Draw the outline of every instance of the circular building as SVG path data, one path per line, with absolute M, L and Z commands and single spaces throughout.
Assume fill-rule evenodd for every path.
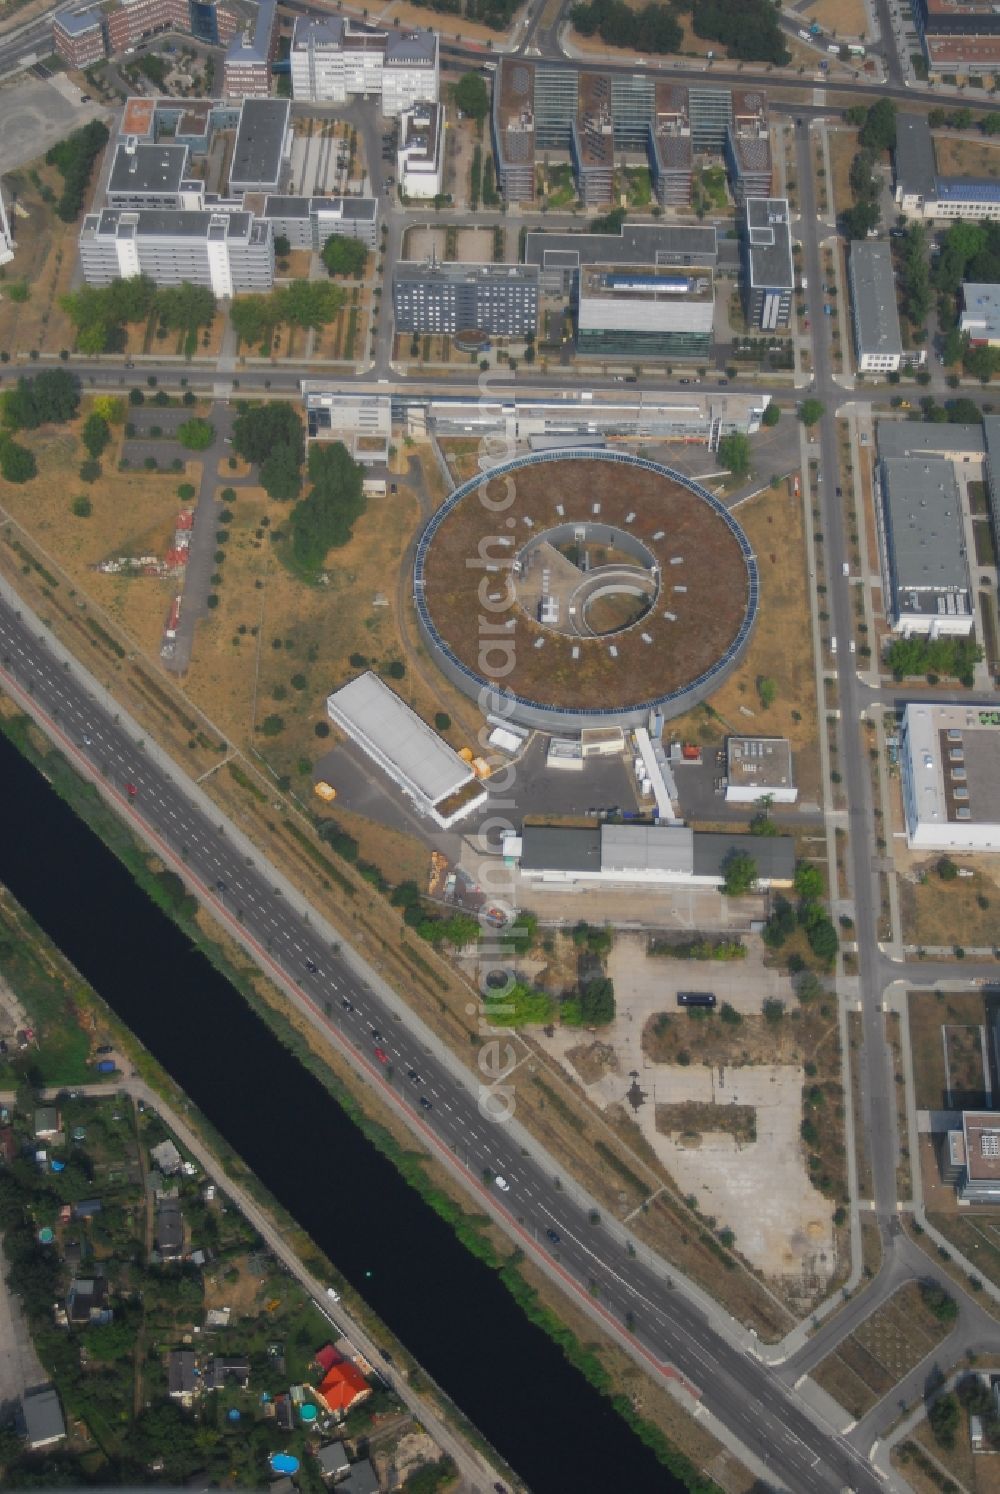
M 565 732 L 598 725 L 644 725 L 654 708 L 666 716 L 679 715 L 714 691 L 739 659 L 752 631 L 758 600 L 758 572 L 749 542 L 733 516 L 700 484 L 654 461 L 620 452 L 559 450 L 516 458 L 470 480 L 457 489 L 430 520 L 417 546 L 413 591 L 423 636 L 442 671 L 488 713 L 500 712 L 522 726 Z

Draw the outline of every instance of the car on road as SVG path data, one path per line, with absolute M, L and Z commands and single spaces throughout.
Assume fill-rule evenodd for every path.
M 228 884 L 221 878 L 216 880 L 216 890 L 220 892 L 226 892 Z
M 326 1295 L 334 1302 L 338 1302 L 341 1300 L 339 1292 L 338 1293 L 334 1287 L 328 1287 L 326 1290 Z
M 129 796 L 134 798 L 138 792 L 137 786 L 131 782 L 126 782 L 125 787 L 126 791 Z
M 496 1175 L 495 1180 L 495 1184 L 499 1190 L 506 1193 L 510 1191 L 510 1186 L 506 1179 L 501 1175 Z
M 411 1068 L 407 1070 L 407 1076 L 413 1083 L 418 1084 L 423 1082 L 418 1072 L 415 1069 Z
M 377 1043 L 381 1041 L 381 1035 L 380 1031 L 370 1025 L 370 1034 L 373 1041 Z
M 386 1064 L 390 1061 L 387 1053 L 382 1047 L 376 1047 L 374 1051 L 376 1057 L 381 1064 Z
M 306 959 L 305 964 L 307 970 L 311 973 L 318 973 L 318 966 L 312 959 Z
M 836 497 L 841 498 L 843 495 L 841 486 L 837 485 L 835 489 L 835 493 Z
M 849 644 L 849 651 L 852 656 L 856 653 L 856 642 L 852 639 Z
M 422 1108 L 429 1111 L 433 1108 L 432 1103 L 426 1096 L 421 1096 L 419 1102 Z
M 84 734 L 82 738 L 83 744 L 88 747 L 92 745 L 92 739 L 89 735 Z
M 342 998 L 342 1006 L 345 1011 L 351 1012 L 355 1010 L 354 1004 L 347 998 Z
M 554 1244 L 558 1244 L 562 1238 L 557 1231 L 551 1228 L 546 1230 L 547 1239 Z
M 850 573 L 850 569 L 849 564 L 846 560 L 842 564 L 842 574 L 844 577 L 848 577 Z

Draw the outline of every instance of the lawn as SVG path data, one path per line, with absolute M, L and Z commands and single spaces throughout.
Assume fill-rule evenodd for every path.
M 918 1284 L 908 1282 L 839 1345 L 812 1373 L 812 1377 L 858 1420 L 887 1395 L 895 1384 L 924 1358 L 945 1335 L 946 1329 L 925 1305 Z
M 949 131 L 938 131 L 935 136 L 935 149 L 938 170 L 941 175 L 966 175 L 988 178 L 1000 176 L 1000 144 L 983 141 L 955 138 Z
M 983 1081 L 980 1028 L 989 1021 L 986 998 L 980 990 L 965 993 L 909 991 L 908 996 L 909 1025 L 914 1080 L 915 1102 L 918 1109 L 982 1108 L 986 1103 Z M 943 1032 L 947 1036 L 952 1095 L 949 1101 L 945 1066 Z
M 998 943 L 997 928 L 997 907 L 1000 903 L 1000 890 L 995 879 L 997 872 L 972 858 L 957 858 L 960 865 L 974 867 L 974 876 L 945 881 L 936 873 L 936 859 L 923 865 L 924 880 L 916 883 L 901 878 L 899 884 L 904 938 L 907 943 L 923 947 L 991 947 Z
M 838 211 L 844 211 L 852 205 L 853 195 L 850 188 L 849 179 L 851 164 L 859 149 L 857 131 L 852 129 L 836 129 L 829 132 L 829 150 L 833 195 Z

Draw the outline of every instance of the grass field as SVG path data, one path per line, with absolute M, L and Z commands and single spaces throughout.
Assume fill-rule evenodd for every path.
M 987 1002 L 982 992 L 953 993 L 911 991 L 908 995 L 909 1023 L 916 1107 L 925 1109 L 981 1108 L 987 1103 L 983 1080 L 980 1026 L 987 1021 Z M 946 1079 L 943 1032 L 947 1034 L 952 1091 L 949 1099 Z
M 940 174 L 971 175 L 988 178 L 1000 176 L 1000 144 L 956 138 L 947 131 L 939 131 L 935 136 L 935 149 Z
M 919 1286 L 909 1282 L 870 1317 L 812 1372 L 812 1377 L 858 1420 L 890 1392 L 894 1384 L 923 1359 L 945 1335 L 945 1328 L 924 1305 Z
M 835 129 L 829 132 L 829 150 L 832 178 L 831 186 L 837 211 L 843 211 L 851 206 L 853 199 L 849 183 L 849 175 L 852 162 L 859 149 L 856 129 Z
M 835 37 L 861 37 L 866 34 L 868 19 L 864 0 L 815 0 L 814 4 L 807 6 L 804 15 L 809 24 L 816 22 Z
M 801 501 L 790 496 L 790 483 L 777 491 L 767 488 L 736 511 L 756 555 L 761 582 L 761 600 L 757 623 L 742 663 L 708 703 L 675 722 L 677 736 L 694 738 L 709 746 L 721 745 L 724 736 L 752 730 L 770 736 L 787 736 L 791 743 L 801 800 L 818 799 L 820 790 L 815 688 L 807 595 L 807 571 Z M 770 677 L 778 688 L 774 704 L 765 712 L 758 703 L 757 680 Z M 743 707 L 753 712 L 753 726 L 743 715 Z
M 992 947 L 999 942 L 997 931 L 997 910 L 1000 905 L 1000 887 L 995 879 L 999 873 L 981 861 L 978 866 L 973 859 L 959 858 L 959 865 L 975 867 L 973 877 L 943 881 L 936 872 L 936 860 L 927 863 L 925 881 L 916 884 L 901 878 L 899 884 L 904 939 L 907 943 L 922 946 Z

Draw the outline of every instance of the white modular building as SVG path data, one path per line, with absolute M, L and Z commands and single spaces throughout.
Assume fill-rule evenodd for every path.
M 443 828 L 448 828 L 485 804 L 488 791 L 469 765 L 376 675 L 369 670 L 331 694 L 327 700 L 327 715 L 399 788 L 421 813 Z
M 900 743 L 900 762 L 907 841 L 912 850 L 987 852 L 1000 851 L 1000 711 L 986 707 L 920 703 L 908 705 L 904 712 Z
M 317 103 L 346 103 L 352 98 L 381 97 L 383 115 L 399 115 L 421 101 L 439 101 L 439 51 L 437 34 L 429 30 L 367 29 L 342 16 L 317 17 L 299 16 L 294 25 L 290 56 L 293 99 Z

